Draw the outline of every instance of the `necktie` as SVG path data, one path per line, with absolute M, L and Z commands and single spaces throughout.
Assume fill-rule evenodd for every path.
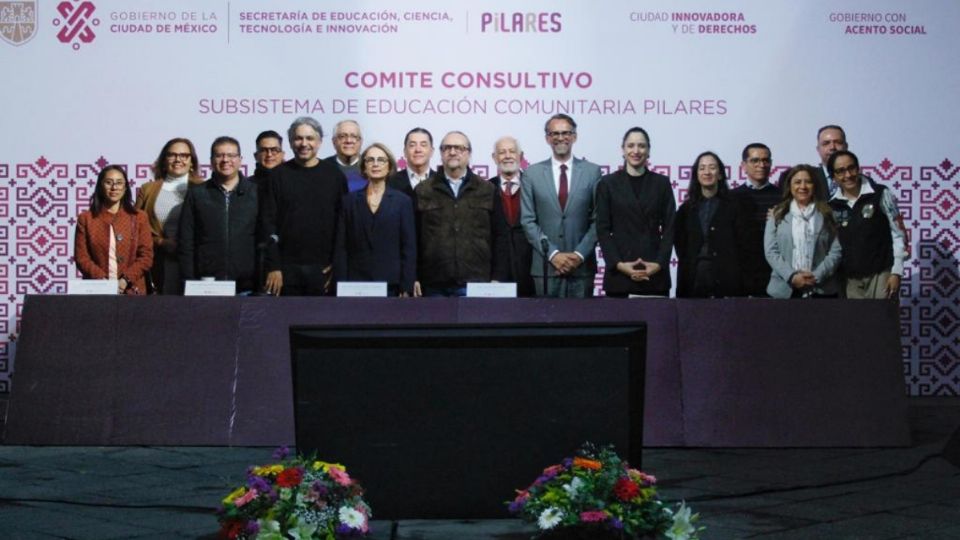
M 507 195 L 512 195 L 516 192 L 517 186 L 517 182 L 512 181 L 505 182 L 504 190 Z
M 568 196 L 568 187 L 567 164 L 561 164 L 560 169 L 560 180 L 558 197 L 561 209 L 564 211 Z

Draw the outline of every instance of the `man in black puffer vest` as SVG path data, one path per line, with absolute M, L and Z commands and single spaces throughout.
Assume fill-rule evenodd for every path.
M 838 234 L 843 252 L 840 271 L 845 283 L 844 289 L 846 298 L 894 298 L 898 295 L 906 255 L 903 233 L 897 225 L 897 207 L 895 198 L 887 188 L 861 176 L 858 159 L 852 152 L 841 150 L 833 154 L 828 161 L 828 171 L 840 187 L 829 201 L 839 228 Z

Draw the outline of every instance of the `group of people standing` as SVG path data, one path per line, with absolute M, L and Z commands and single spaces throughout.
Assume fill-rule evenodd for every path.
M 126 172 L 113 164 L 101 170 L 89 209 L 78 218 L 75 253 L 78 267 L 85 279 L 117 279 L 120 294 L 181 294 L 185 280 L 208 278 L 235 281 L 238 294 L 333 295 L 336 282 L 386 281 L 390 296 L 464 296 L 468 282 L 516 282 L 518 296 L 592 297 L 598 242 L 606 264 L 603 285 L 606 296 L 667 296 L 671 288 L 670 267 L 672 251 L 677 249 L 677 297 L 771 296 L 776 297 L 895 297 L 906 253 L 905 236 L 892 192 L 863 175 L 840 127 L 828 125 L 817 134 L 822 166 L 797 165 L 783 175 L 780 189 L 770 182 L 771 150 L 758 142 L 744 148 L 741 163 L 750 182 L 736 189 L 728 189 L 726 168 L 718 154 L 704 151 L 693 163 L 687 199 L 677 208 L 670 179 L 649 169 L 650 136 L 642 127 L 629 128 L 622 138 L 623 168 L 603 176 L 598 165 L 573 156 L 578 127 L 570 115 L 556 114 L 544 126 L 551 157 L 522 170 L 523 152 L 517 139 L 504 136 L 495 142 L 492 155 L 499 174 L 487 181 L 470 170 L 473 148 L 467 134 L 452 130 L 439 141 L 441 167 L 430 169 L 435 140 L 429 130 L 414 127 L 404 138 L 405 169 L 400 170 L 390 148 L 378 142 L 365 147 L 358 122 L 339 121 L 332 136 L 336 153 L 325 160 L 318 157 L 324 130 L 314 118 L 298 117 L 286 132 L 293 159 L 285 160 L 282 135 L 268 130 L 256 137 L 256 170 L 249 178 L 242 176 L 240 142 L 229 136 L 218 137 L 210 146 L 211 180 L 201 179 L 197 151 L 189 139 L 168 140 L 154 164 L 155 180 L 142 186 L 134 203 Z

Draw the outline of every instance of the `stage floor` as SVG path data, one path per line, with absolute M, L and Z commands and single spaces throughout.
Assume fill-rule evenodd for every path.
M 748 538 L 899 538 L 960 539 L 960 469 L 938 456 L 950 435 L 960 427 L 960 398 L 911 398 L 910 420 L 914 444 L 909 448 L 801 449 L 653 449 L 644 451 L 644 469 L 660 478 L 661 495 L 668 500 L 686 499 L 701 515 L 705 539 Z M 273 448 L 161 447 L 40 447 L 0 446 L 0 539 L 128 539 L 213 538 L 217 528 L 212 509 L 242 477 L 247 465 L 269 461 Z M 463 540 L 482 539 L 519 540 L 528 538 L 534 530 L 513 519 L 481 521 L 424 521 L 374 522 L 376 540 Z M 558 458 L 567 453 L 558 448 Z

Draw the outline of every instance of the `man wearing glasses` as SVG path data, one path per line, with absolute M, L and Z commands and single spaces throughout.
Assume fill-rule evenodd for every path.
M 472 146 L 466 135 L 454 130 L 444 137 L 440 145 L 442 168 L 415 188 L 419 244 L 418 284 L 423 287 L 415 286 L 415 293 L 427 296 L 465 296 L 467 282 L 489 282 L 493 280 L 504 280 L 507 274 L 506 236 L 507 232 L 500 199 L 496 189 L 491 183 L 480 178 L 469 169 Z
M 757 142 L 749 144 L 743 149 L 741 167 L 747 177 L 747 182 L 731 191 L 740 202 L 742 210 L 747 218 L 747 235 L 748 239 L 742 263 L 744 294 L 755 297 L 767 297 L 766 288 L 769 282 L 771 270 L 764 253 L 763 239 L 768 210 L 781 201 L 781 190 L 770 182 L 770 175 L 772 164 L 772 154 L 770 148 L 762 143 Z
M 362 137 L 359 124 L 353 120 L 342 120 L 335 125 L 333 139 L 335 153 L 325 160 L 338 166 L 343 174 L 347 177 L 349 190 L 354 191 L 361 189 L 366 185 L 366 180 L 361 177 L 360 170 L 359 156 L 362 144 Z
M 295 157 L 272 170 L 261 204 L 261 234 L 267 245 L 264 267 L 266 273 L 265 292 L 272 295 L 315 296 L 327 294 L 331 289 L 332 268 L 335 228 L 343 197 L 348 191 L 346 178 L 337 166 L 318 158 L 317 154 L 322 142 L 322 126 L 312 117 L 300 117 L 293 122 L 286 135 Z
M 527 239 L 533 247 L 533 259 L 531 269 L 538 296 L 583 298 L 592 296 L 596 269 L 595 249 L 597 241 L 595 221 L 595 189 L 601 175 L 599 165 L 573 157 L 572 148 L 577 139 L 576 123 L 569 115 L 557 114 L 548 119 L 545 126 L 545 140 L 552 149 L 552 157 L 529 167 L 521 184 L 521 220 Z M 544 291 L 544 266 L 549 277 L 548 290 Z M 549 263 L 544 265 L 544 256 Z
M 178 255 L 182 279 L 189 280 L 212 277 L 218 280 L 232 280 L 236 282 L 236 293 L 247 294 L 255 290 L 255 254 L 258 207 L 257 185 L 240 175 L 241 156 L 239 142 L 232 137 L 220 136 L 211 145 L 212 178 L 202 184 L 191 187 L 187 193 L 181 212 L 178 234 Z
M 256 163 L 255 173 L 249 178 L 259 186 L 265 183 L 268 172 L 283 163 L 285 155 L 282 147 L 283 139 L 281 135 L 275 131 L 271 130 L 260 132 L 255 141 L 256 149 L 254 156 Z

